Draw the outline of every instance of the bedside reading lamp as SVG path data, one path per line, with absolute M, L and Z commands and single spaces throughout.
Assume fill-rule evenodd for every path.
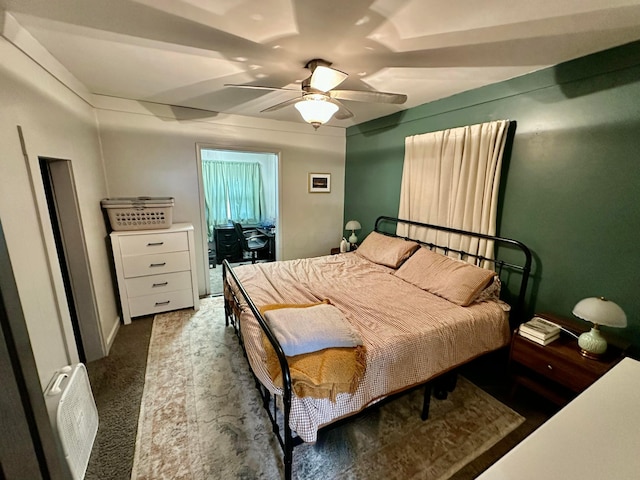
M 345 230 L 351 230 L 352 232 L 349 238 L 348 239 L 349 243 L 354 244 L 356 244 L 358 239 L 356 235 L 355 234 L 355 230 L 360 230 L 361 226 L 359 222 L 355 220 L 349 220 L 345 226 Z
M 578 339 L 578 344 L 581 350 L 582 355 L 589 358 L 598 358 L 607 351 L 607 342 L 601 335 L 598 326 L 603 325 L 612 327 L 623 328 L 627 326 L 627 319 L 625 313 L 617 304 L 602 297 L 590 297 L 579 301 L 574 308 L 572 313 L 577 317 L 588 322 L 594 323 L 591 330 L 580 335 Z

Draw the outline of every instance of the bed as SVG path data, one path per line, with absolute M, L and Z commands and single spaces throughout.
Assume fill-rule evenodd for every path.
M 372 232 L 355 252 L 305 259 L 241 266 L 231 269 L 227 262 L 223 263 L 226 322 L 236 330 L 284 454 L 284 478 L 291 479 L 294 445 L 316 441 L 318 429 L 353 415 L 391 395 L 425 384 L 422 419 L 426 419 L 433 386 L 437 385 L 439 397 L 456 385 L 451 374 L 459 366 L 486 353 L 502 348 L 509 343 L 511 329 L 522 313 L 532 255 L 524 244 L 519 241 L 387 217 L 379 217 Z M 317 395 L 302 388 L 297 360 L 304 356 L 287 356 L 282 348 L 285 344 L 270 308 L 283 308 L 290 313 L 318 311 L 323 301 L 343 317 L 345 324 L 359 334 L 358 352 L 365 352 L 363 369 L 346 389 L 331 390 L 331 395 Z M 446 240 L 441 244 L 420 242 L 394 235 L 398 225 L 410 226 L 413 230 L 435 229 L 441 238 L 451 235 L 494 243 L 495 255 L 491 258 L 451 248 Z M 322 354 L 339 350 L 325 349 Z M 296 310 L 290 307 L 314 307 Z

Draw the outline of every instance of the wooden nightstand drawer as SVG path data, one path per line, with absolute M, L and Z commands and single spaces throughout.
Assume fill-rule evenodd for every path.
M 585 363 L 593 360 L 577 358 L 569 358 L 558 354 L 557 349 L 568 345 L 560 345 L 565 342 L 560 339 L 555 341 L 556 345 L 550 344 L 546 346 L 540 346 L 516 334 L 513 339 L 512 354 L 512 361 L 520 364 L 565 387 L 577 392 L 581 392 L 594 382 L 600 376 L 597 371 L 582 367 L 581 363 Z

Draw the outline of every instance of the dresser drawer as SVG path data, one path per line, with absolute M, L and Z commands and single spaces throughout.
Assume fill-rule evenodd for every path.
M 238 238 L 236 232 L 234 228 L 228 228 L 224 229 L 220 228 L 216 230 L 217 238 L 223 242 L 237 242 Z
M 180 272 L 129 278 L 125 280 L 127 292 L 129 298 L 187 289 L 191 289 L 191 275 L 190 271 L 184 271 Z
M 188 289 L 178 291 L 162 293 L 131 298 L 128 299 L 129 308 L 131 317 L 153 314 L 193 306 L 193 301 L 192 290 Z
M 145 255 L 123 256 L 123 267 L 124 277 L 127 278 L 183 271 L 187 271 L 191 269 L 189 254 L 189 251 L 175 252 L 150 255 Z
M 121 252 L 123 256 L 134 255 L 142 255 L 168 252 L 185 251 L 189 249 L 187 232 L 174 232 L 170 233 L 160 233 L 124 236 L 119 239 Z

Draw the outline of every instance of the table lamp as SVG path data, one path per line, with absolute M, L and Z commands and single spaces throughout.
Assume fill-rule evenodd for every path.
M 617 304 L 602 297 L 590 297 L 579 301 L 575 306 L 572 313 L 577 317 L 593 324 L 591 330 L 580 335 L 578 339 L 578 344 L 581 350 L 582 355 L 589 358 L 599 358 L 606 352 L 607 346 L 607 342 L 601 335 L 598 326 L 603 325 L 612 327 L 623 328 L 627 326 L 627 319 L 625 313 Z
M 345 226 L 346 231 L 347 230 L 351 230 L 352 232 L 348 240 L 350 244 L 356 244 L 358 239 L 356 235 L 355 234 L 355 230 L 360 230 L 361 226 L 359 222 L 355 220 L 349 220 Z

